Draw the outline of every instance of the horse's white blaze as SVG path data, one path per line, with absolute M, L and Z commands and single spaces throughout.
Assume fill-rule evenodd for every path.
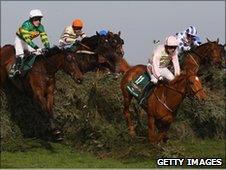
M 199 79 L 196 75 L 195 80 L 198 81 L 199 81 Z

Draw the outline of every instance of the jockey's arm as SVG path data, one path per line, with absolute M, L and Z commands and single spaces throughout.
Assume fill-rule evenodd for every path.
M 73 44 L 76 40 L 75 36 L 73 36 L 73 35 L 70 30 L 71 29 L 66 28 L 65 29 L 59 41 L 59 42 L 64 44 L 67 45 Z
M 23 25 L 20 29 L 19 27 L 19 35 L 18 36 L 24 40 L 28 45 L 35 49 L 38 49 L 39 48 L 32 40 L 30 36 L 30 32 L 23 27 Z
M 191 47 L 189 46 L 185 46 L 183 42 L 180 41 L 179 44 L 179 48 L 178 46 L 180 52 L 181 51 L 187 51 L 191 49 Z
M 174 74 L 175 76 L 180 75 L 180 67 L 178 59 L 178 53 L 177 51 L 173 57 L 172 55 L 172 60 L 174 68 Z
M 46 33 L 43 26 L 41 24 L 39 31 L 40 32 L 40 36 L 41 40 L 45 47 L 46 48 L 50 48 L 50 45 L 47 34 Z
M 84 38 L 88 36 L 83 32 L 81 35 L 82 38 Z
M 159 67 L 160 63 L 160 59 L 161 57 L 158 49 L 157 48 L 154 52 L 152 60 L 153 70 L 154 68 L 153 72 L 157 79 L 160 75 L 161 76 Z

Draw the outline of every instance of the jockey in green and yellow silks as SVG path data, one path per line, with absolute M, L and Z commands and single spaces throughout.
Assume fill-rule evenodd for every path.
M 48 40 L 48 37 L 44 29 L 44 27 L 41 23 L 41 19 L 43 18 L 43 15 L 41 11 L 37 9 L 30 11 L 30 16 L 29 20 L 25 21 L 16 33 L 15 43 L 16 57 L 16 62 L 11 72 L 10 76 L 14 76 L 15 74 L 20 73 L 20 69 L 22 61 L 24 57 L 24 50 L 28 50 L 29 52 L 33 52 L 37 54 L 37 55 L 41 54 L 41 50 L 42 51 L 32 40 L 40 35 L 41 40 L 45 47 L 46 48 L 50 48 L 50 44 Z

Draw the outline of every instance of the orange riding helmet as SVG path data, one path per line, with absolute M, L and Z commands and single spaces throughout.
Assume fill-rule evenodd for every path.
M 72 27 L 77 28 L 82 28 L 83 27 L 83 23 L 82 20 L 78 19 L 74 19 L 76 20 L 73 20 L 72 25 Z

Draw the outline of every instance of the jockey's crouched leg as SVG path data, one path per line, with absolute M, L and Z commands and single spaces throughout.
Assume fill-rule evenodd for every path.
M 16 56 L 15 64 L 13 64 L 9 72 L 9 77 L 11 78 L 15 76 L 16 75 L 21 74 L 23 65 L 23 61 L 24 55 L 22 54 L 23 55 Z

